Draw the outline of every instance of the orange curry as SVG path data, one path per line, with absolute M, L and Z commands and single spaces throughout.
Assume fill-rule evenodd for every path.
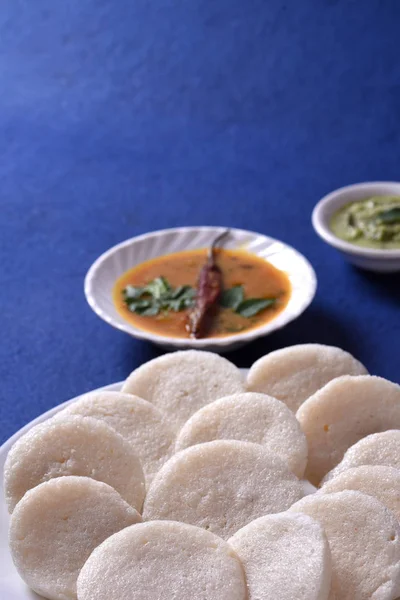
M 218 249 L 217 254 L 217 263 L 222 271 L 224 290 L 242 284 L 246 298 L 276 298 L 276 303 L 251 317 L 245 317 L 229 308 L 220 307 L 207 337 L 223 337 L 237 334 L 242 331 L 257 328 L 274 319 L 287 305 L 291 292 L 291 286 L 287 275 L 262 258 L 242 250 Z M 123 318 L 136 327 L 167 337 L 189 338 L 186 326 L 188 309 L 177 312 L 170 311 L 161 313 L 155 316 L 143 316 L 130 311 L 123 297 L 123 290 L 129 285 L 141 287 L 158 277 L 162 276 L 174 287 L 185 285 L 196 287 L 198 276 L 207 259 L 207 249 L 183 251 L 182 252 L 161 256 L 140 264 L 123 274 L 116 282 L 113 292 L 113 297 L 116 308 Z

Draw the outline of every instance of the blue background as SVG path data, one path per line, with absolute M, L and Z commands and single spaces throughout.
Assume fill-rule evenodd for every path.
M 319 291 L 311 308 L 295 324 L 230 356 L 239 366 L 246 366 L 263 353 L 288 344 L 315 341 L 339 345 L 354 353 L 372 372 L 399 382 L 400 332 L 399 306 L 400 292 L 399 276 L 379 276 L 355 270 L 313 234 L 309 215 L 320 197 L 338 186 L 364 180 L 399 179 L 400 63 L 399 39 L 400 3 L 396 0 L 111 0 L 3 0 L 0 18 L 0 223 L 0 314 L 0 441 L 43 411 L 75 395 L 121 379 L 159 351 L 146 343 L 134 340 L 103 323 L 90 310 L 83 296 L 83 278 L 88 267 L 101 252 L 119 241 L 150 230 L 179 225 L 217 224 L 247 228 L 275 236 L 295 246 L 312 261 L 319 279 Z

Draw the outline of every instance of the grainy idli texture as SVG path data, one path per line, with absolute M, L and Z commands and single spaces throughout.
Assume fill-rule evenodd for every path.
M 383 466 L 373 466 L 367 465 L 354 468 L 344 471 L 323 485 L 318 493 L 330 493 L 351 490 L 359 491 L 375 497 L 394 513 L 394 514 L 400 522 L 400 470 L 391 467 Z
M 326 475 L 322 481 L 324 483 L 335 477 L 339 474 L 348 469 L 365 465 L 381 465 L 390 466 L 400 470 L 400 430 L 389 430 L 384 432 L 369 435 L 362 439 L 347 450 L 341 462 L 331 471 Z
M 159 357 L 141 366 L 130 375 L 124 384 L 122 389 L 123 393 L 131 393 L 150 401 L 166 414 L 176 431 L 184 424 L 191 415 L 203 406 L 221 397 L 244 391 L 244 382 L 240 370 L 230 362 L 214 353 L 201 351 L 190 350 L 176 352 Z
M 265 516 L 255 520 L 237 532 L 228 542 L 237 553 L 244 567 L 250 600 L 327 600 L 330 592 L 331 576 L 331 559 L 329 547 L 324 531 L 319 523 L 306 515 L 286 513 Z
M 69 477 L 56 478 L 41 484 L 28 492 L 17 505 L 11 517 L 9 536 L 10 547 L 13 560 L 20 575 L 32 589 L 46 598 L 53 600 L 74 600 L 76 596 L 76 583 L 79 572 L 94 548 L 111 535 L 124 528 L 139 522 L 141 518 L 137 511 L 124 501 L 116 491 L 106 484 L 86 477 Z
M 229 545 L 218 537 L 204 530 L 185 524 L 165 521 L 161 522 L 156 521 L 132 526 L 110 537 L 94 551 L 83 568 L 78 579 L 78 600 L 246 600 L 246 587 L 242 565 Z
M 100 392 L 89 393 L 68 406 L 60 415 L 71 414 L 91 417 L 104 421 L 129 441 L 140 459 L 148 483 L 174 451 L 175 434 L 166 417 L 152 404 L 134 395 L 115 392 Z
M 319 521 L 324 529 L 329 542 L 332 558 L 332 572 L 331 597 L 340 600 L 395 600 L 400 592 L 400 527 L 393 513 L 374 497 L 355 491 L 343 491 L 338 493 L 328 494 L 318 493 L 304 498 L 290 508 L 290 512 L 302 512 Z
M 304 401 L 331 380 L 342 375 L 362 375 L 367 373 L 365 367 L 349 353 L 339 348 L 335 347 L 317 344 L 303 344 L 285 348 L 272 352 L 256 361 L 250 369 L 247 379 L 247 388 L 252 391 L 268 394 L 284 402 L 294 413 Z
M 144 474 L 138 458 L 132 447 L 124 438 L 108 425 L 95 419 L 75 416 L 65 416 L 52 419 L 34 427 L 30 430 L 13 445 L 7 457 L 4 469 L 4 484 L 6 500 L 11 513 L 17 502 L 22 498 L 26 491 L 47 480 L 57 477 L 70 475 L 87 476 L 106 483 L 115 488 L 126 501 L 138 510 L 142 507 L 145 493 Z
M 200 444 L 179 452 L 166 463 L 155 477 L 146 497 L 143 514 L 145 520 L 159 519 L 180 521 L 204 528 L 226 539 L 254 519 L 267 514 L 284 511 L 303 496 L 302 484 L 279 457 L 271 455 L 269 451 L 260 445 L 247 442 L 222 440 Z
M 307 461 L 307 441 L 294 414 L 285 404 L 267 395 L 256 393 L 244 393 L 223 398 L 205 406 L 192 416 L 183 427 L 178 436 L 175 449 L 178 451 L 197 444 L 219 439 L 234 439 L 261 444 L 272 453 L 280 457 L 299 478 L 303 477 Z
M 341 461 L 347 449 L 364 437 L 370 434 L 400 427 L 400 386 L 382 378 L 371 376 L 361 376 L 357 377 L 343 376 L 330 382 L 306 401 L 299 409 L 296 415 L 307 438 L 309 451 L 309 455 L 306 476 L 312 483 L 318 484 L 323 477 Z

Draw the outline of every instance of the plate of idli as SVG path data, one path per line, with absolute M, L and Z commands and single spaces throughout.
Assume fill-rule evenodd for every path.
M 57 406 L 20 430 L 1 447 L 0 554 L 0 597 L 9 600 L 183 600 L 396 600 L 400 595 L 400 385 L 370 374 L 362 363 L 342 349 L 316 344 L 303 344 L 269 353 L 244 371 L 214 352 L 187 350 L 166 354 L 140 366 L 123 381 L 88 393 Z

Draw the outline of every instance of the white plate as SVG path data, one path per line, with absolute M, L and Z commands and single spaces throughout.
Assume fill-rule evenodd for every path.
M 116 281 L 126 271 L 143 262 L 162 255 L 193 249 L 209 247 L 213 240 L 225 229 L 218 227 L 186 227 L 163 230 L 149 233 L 125 241 L 110 249 L 98 258 L 90 268 L 85 279 L 85 294 L 89 304 L 96 314 L 109 324 L 135 337 L 148 340 L 169 349 L 184 348 L 194 348 L 219 352 L 229 351 L 283 327 L 302 314 L 312 301 L 315 294 L 317 281 L 315 272 L 306 258 L 295 249 L 273 238 L 254 232 L 232 228 L 223 246 L 230 249 L 244 249 L 264 259 L 287 274 L 292 286 L 292 293 L 287 306 L 276 318 L 263 326 L 223 338 L 185 339 L 164 337 L 136 327 L 129 323 L 117 312 L 112 299 L 112 291 Z
M 24 434 L 34 426 L 48 419 L 82 396 L 78 396 L 55 407 L 41 415 L 26 425 L 5 442 L 0 448 L 0 471 L 1 475 L 0 484 L 0 600 L 37 600 L 43 598 L 30 590 L 24 583 L 18 574 L 12 561 L 8 546 L 8 535 L 9 517 L 7 507 L 4 499 L 3 478 L 3 472 L 5 460 L 8 452 L 12 445 Z M 120 391 L 123 382 L 118 382 L 99 389 L 111 391 Z M 315 489 L 308 482 L 304 482 L 305 486 L 305 493 L 312 493 Z M 248 372 L 248 369 L 240 369 L 244 374 Z

